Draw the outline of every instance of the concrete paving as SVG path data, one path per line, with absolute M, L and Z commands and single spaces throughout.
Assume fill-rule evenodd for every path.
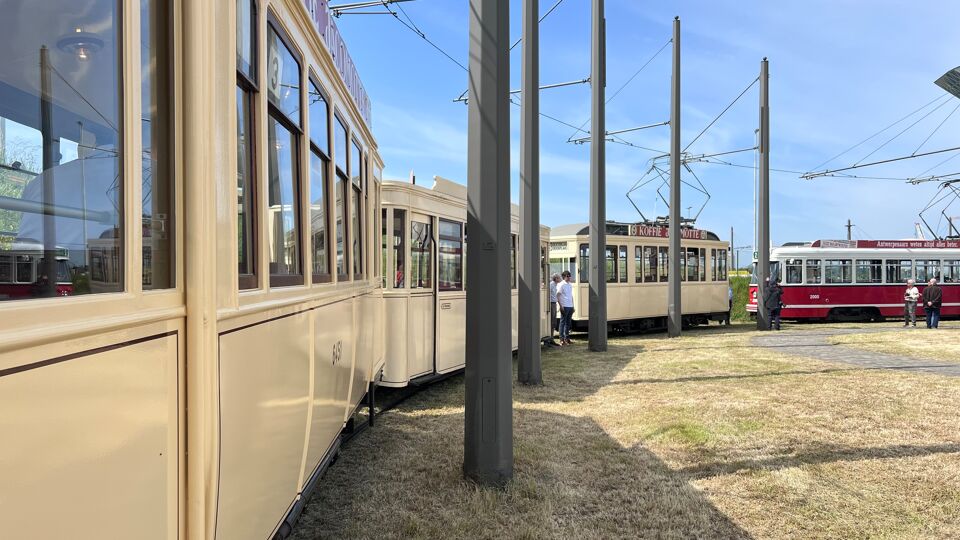
M 869 369 L 886 369 L 930 373 L 960 377 L 960 361 L 952 361 L 946 358 L 942 361 L 934 361 L 927 359 L 874 352 L 847 346 L 831 344 L 827 338 L 836 335 L 897 331 L 887 327 L 874 329 L 853 328 L 849 329 L 835 328 L 828 328 L 812 330 L 794 329 L 770 332 L 752 339 L 752 344 L 757 346 L 776 349 L 780 352 L 830 362 L 854 365 Z M 929 339 L 932 332 L 954 331 L 945 329 L 929 330 L 919 326 L 915 328 L 902 328 L 901 331 L 909 333 L 911 338 Z

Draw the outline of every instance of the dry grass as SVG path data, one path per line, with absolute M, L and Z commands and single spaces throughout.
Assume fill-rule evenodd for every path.
M 382 417 L 377 426 L 353 440 L 323 480 L 298 527 L 294 538 L 807 538 L 811 537 L 934 538 L 960 537 L 960 379 L 898 371 L 870 370 L 789 356 L 750 346 L 750 325 L 692 331 L 676 341 L 658 335 L 610 339 L 609 354 L 586 353 L 584 345 L 544 353 L 544 387 L 515 386 L 515 480 L 504 490 L 482 489 L 462 480 L 462 378 L 451 379 L 417 396 Z M 805 325 L 789 331 L 813 331 L 818 327 Z
M 941 323 L 939 330 L 928 330 L 922 327 L 924 323 L 918 323 L 918 328 L 903 328 L 898 322 L 896 330 L 880 333 L 833 336 L 828 340 L 832 343 L 877 352 L 937 361 L 960 363 L 960 325 L 955 321 Z

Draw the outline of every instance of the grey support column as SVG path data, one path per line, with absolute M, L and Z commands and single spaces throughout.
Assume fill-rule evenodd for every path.
M 681 156 L 680 139 L 680 20 L 676 16 L 673 28 L 673 65 L 671 91 L 671 111 L 670 120 L 671 136 L 669 228 L 668 300 L 668 337 L 680 337 L 682 326 L 681 286 L 680 262 L 681 258 L 681 190 L 680 167 Z
M 761 62 L 760 85 L 759 152 L 759 176 L 757 201 L 758 207 L 758 243 L 757 250 L 758 254 L 757 275 L 758 290 L 757 299 L 757 323 L 758 329 L 763 330 L 769 329 L 769 318 L 763 304 L 766 280 L 769 276 L 770 235 L 769 192 L 769 113 L 768 90 L 768 62 L 765 57 Z
M 591 77 L 592 99 L 591 155 L 590 204 L 589 249 L 590 249 L 588 326 L 589 332 L 589 342 L 588 346 L 591 351 L 602 352 L 607 350 L 607 308 L 605 258 L 605 142 L 606 135 L 605 124 L 605 31 L 604 0 L 592 0 L 592 66 Z
M 469 246 L 467 277 L 465 400 L 464 476 L 483 485 L 502 486 L 513 476 L 511 309 L 510 277 L 510 217 L 509 0 L 470 0 L 469 30 L 468 177 L 468 214 Z
M 541 267 L 540 263 L 539 158 L 539 0 L 524 0 L 522 8 L 522 80 L 520 182 L 520 253 L 519 268 L 520 276 L 518 306 L 518 381 L 527 384 L 542 384 L 540 334 L 540 301 Z

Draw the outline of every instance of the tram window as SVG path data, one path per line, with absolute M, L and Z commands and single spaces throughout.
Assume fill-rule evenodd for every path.
M 351 159 L 351 197 L 350 204 L 351 222 L 350 229 L 352 270 L 356 279 L 361 279 L 364 273 L 363 244 L 363 219 L 364 211 L 362 207 L 363 200 L 362 191 L 362 165 L 361 150 L 357 142 L 353 140 Z
M 271 280 L 274 285 L 288 285 L 302 283 L 302 277 L 292 280 L 288 277 L 300 275 L 298 179 L 297 160 L 297 136 L 278 119 L 271 115 L 268 120 L 268 145 L 267 149 L 269 166 L 268 185 L 268 215 L 267 224 L 268 230 Z
M 0 298 L 18 300 L 38 296 L 56 296 L 123 291 L 122 264 L 110 277 L 90 286 L 90 253 L 99 246 L 120 249 L 124 244 L 122 219 L 126 176 L 122 162 L 124 134 L 121 55 L 121 9 L 118 1 L 88 0 L 80 10 L 74 1 L 48 0 L 44 2 L 3 2 L 4 32 L 0 34 L 0 48 L 4 54 L 0 76 L 0 193 L 0 253 L 10 261 L 6 277 L 32 281 L 6 290 Z M 58 284 L 60 260 L 69 266 L 69 276 Z M 33 262 L 21 264 L 21 255 Z
M 449 291 L 462 290 L 463 286 L 462 279 L 462 254 L 463 250 L 462 231 L 462 223 L 454 222 L 440 219 L 439 226 L 438 263 L 439 262 L 438 289 Z
M 882 283 L 882 260 L 872 260 L 856 259 L 856 270 L 855 277 L 857 283 Z
M 935 278 L 940 280 L 941 276 L 940 271 L 940 260 L 916 260 L 916 280 L 920 283 L 924 283 Z
M 394 255 L 394 288 L 404 288 L 406 275 L 404 266 L 406 249 L 405 243 L 406 239 L 405 231 L 406 211 L 398 209 L 393 209 L 392 243 L 392 247 Z
M 642 249 L 644 250 L 643 263 L 644 282 L 654 282 L 658 281 L 658 265 L 657 248 L 654 246 L 646 246 Z
M 719 280 L 724 282 L 728 281 L 728 254 L 727 250 L 717 250 L 719 267 Z
M 821 261 L 818 259 L 806 259 L 805 266 L 806 275 L 805 282 L 807 284 L 820 284 L 822 281 L 822 276 Z
M 329 136 L 328 130 L 329 110 L 327 99 L 317 83 L 313 80 L 312 75 L 308 85 L 308 102 L 309 124 L 310 141 L 323 155 L 328 157 L 330 153 Z
M 904 259 L 904 260 L 885 260 L 886 272 L 886 282 L 899 284 L 904 283 L 909 279 L 913 278 L 913 261 Z
M 719 260 L 717 254 L 719 250 L 713 249 L 710 250 L 711 264 L 710 263 L 711 271 L 711 281 L 718 281 L 718 264 Z
M 329 281 L 330 277 L 329 261 L 327 255 L 327 216 L 326 212 L 328 164 L 322 155 L 317 152 L 311 152 L 310 190 L 309 196 L 310 207 L 312 271 L 314 281 L 318 282 Z
M 511 235 L 510 267 L 511 283 L 511 289 L 517 289 L 517 235 Z
M 621 283 L 627 283 L 627 246 L 619 246 L 618 259 L 618 281 Z
M 608 245 L 605 248 L 605 279 L 606 283 L 617 283 L 617 247 Z
M 943 260 L 943 276 L 942 283 L 960 283 L 960 260 Z
M 240 278 L 240 289 L 256 288 L 254 242 L 254 183 L 253 176 L 254 172 L 252 148 L 251 109 L 252 94 L 238 84 L 237 91 L 237 165 L 238 239 L 238 271 Z
M 0 255 L 0 283 L 8 284 L 13 282 L 13 272 L 12 257 L 9 255 Z
M 852 283 L 852 261 L 848 259 L 828 259 L 824 261 L 824 271 L 825 283 L 830 284 Z
M 410 227 L 411 255 L 411 289 L 432 289 L 432 271 L 433 263 L 432 258 L 433 238 L 430 224 L 412 220 Z
M 786 259 L 784 263 L 785 267 L 785 284 L 802 284 L 803 259 Z
M 18 255 L 16 258 L 15 270 L 16 268 L 16 276 L 15 281 L 19 283 L 33 283 L 36 279 L 36 261 L 34 257 L 29 255 Z
M 686 273 L 686 281 L 699 281 L 699 275 L 700 275 L 698 262 L 699 262 L 699 252 L 698 248 L 686 248 L 686 254 L 685 261 L 682 258 L 682 262 L 685 262 Z
M 269 102 L 291 122 L 297 126 L 301 126 L 300 91 L 300 63 L 282 39 L 272 22 L 268 27 L 267 52 L 268 69 L 267 76 L 267 91 Z
M 333 150 L 336 167 L 346 176 L 348 169 L 347 165 L 348 137 L 347 130 L 343 122 L 340 117 L 335 115 L 334 130 L 335 128 L 334 139 L 334 148 Z
M 635 246 L 634 269 L 635 283 L 642 283 L 643 281 L 644 266 L 643 247 L 641 246 Z
M 255 81 L 257 72 L 256 66 L 257 34 L 257 19 L 256 0 L 237 0 L 236 4 L 237 16 L 236 22 L 237 48 L 237 70 L 251 81 Z
M 381 212 L 381 241 L 380 245 L 381 255 L 381 267 L 385 269 L 387 268 L 388 240 L 387 221 L 387 210 L 383 209 Z M 384 289 L 387 287 L 386 278 L 386 272 L 383 272 L 381 276 L 381 285 Z
M 580 244 L 580 258 L 579 265 L 580 263 L 579 282 L 582 283 L 589 283 L 589 261 L 590 257 L 589 248 L 589 244 Z
M 664 246 L 665 247 L 658 247 L 659 264 L 658 267 L 659 282 L 668 282 L 669 278 L 669 248 Z
M 706 248 L 699 248 L 699 281 L 706 282 Z

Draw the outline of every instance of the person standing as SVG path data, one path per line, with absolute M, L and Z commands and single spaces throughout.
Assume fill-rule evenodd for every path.
M 783 288 L 779 285 L 779 278 L 774 278 L 767 281 L 767 288 L 764 294 L 764 307 L 768 313 L 768 319 L 770 328 L 780 331 L 781 321 L 780 317 L 781 313 Z
M 552 346 L 556 346 L 560 344 L 555 340 L 554 334 L 558 327 L 557 293 L 557 287 L 561 280 L 560 274 L 554 273 L 551 277 L 549 288 L 550 312 L 550 317 L 551 335 L 548 344 Z
M 912 326 L 916 327 L 916 312 L 917 304 L 920 295 L 919 291 L 915 285 L 914 279 L 908 279 L 906 283 L 906 288 L 904 292 L 904 327 L 909 326 L 912 322 Z
M 557 286 L 557 301 L 559 305 L 561 313 L 560 327 L 559 328 L 561 346 L 572 344 L 569 337 L 572 324 L 572 316 L 574 311 L 571 279 L 571 273 L 566 270 L 562 272 L 562 279 Z
M 732 286 L 728 285 L 728 311 L 726 312 L 724 322 L 728 327 L 731 323 L 731 319 L 733 300 L 734 296 Z
M 936 278 L 931 278 L 922 293 L 923 306 L 926 314 L 926 324 L 927 328 L 938 328 L 942 303 L 942 289 L 938 286 Z

